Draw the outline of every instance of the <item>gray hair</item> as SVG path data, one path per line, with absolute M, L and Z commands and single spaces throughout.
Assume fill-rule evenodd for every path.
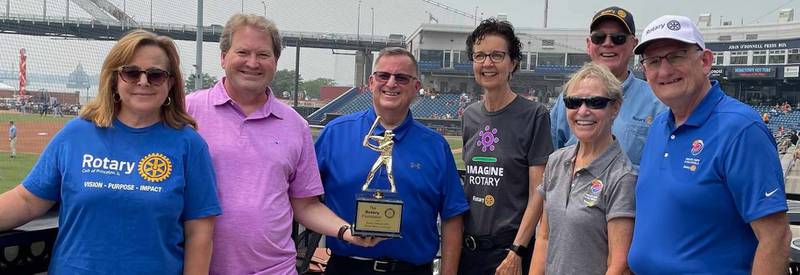
M 388 47 L 381 50 L 375 60 L 375 64 L 376 66 L 382 57 L 387 56 L 407 56 L 412 62 L 413 67 L 415 76 L 418 75 L 419 70 L 418 69 L 418 64 L 416 58 L 409 51 L 404 48 L 396 47 Z

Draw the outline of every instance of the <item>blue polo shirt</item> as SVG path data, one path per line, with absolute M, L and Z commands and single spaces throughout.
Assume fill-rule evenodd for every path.
M 650 130 L 641 163 L 636 189 L 636 204 L 637 212 L 629 260 L 630 268 L 637 274 L 687 274 L 691 273 L 746 274 L 750 272 L 755 250 L 758 242 L 750 226 L 751 222 L 770 214 L 787 210 L 782 172 L 773 138 L 758 114 L 750 107 L 724 94 L 715 80 L 711 89 L 682 125 L 676 127 L 673 112 L 664 112 L 656 118 Z
M 441 135 L 413 120 L 411 111 L 399 127 L 393 130 L 395 143 L 393 149 L 392 164 L 397 193 L 403 202 L 401 232 L 402 238 L 385 240 L 371 248 L 348 245 L 335 238 L 327 237 L 326 243 L 335 255 L 375 258 L 391 258 L 416 264 L 431 263 L 439 248 L 439 238 L 437 224 L 437 215 L 443 220 L 465 213 L 468 207 L 450 147 Z M 362 185 L 379 153 L 363 146 L 362 142 L 376 117 L 374 109 L 342 116 L 327 124 L 317 140 L 315 146 L 319 168 L 325 192 L 325 202 L 330 209 L 350 223 L 354 223 L 356 195 L 360 194 Z M 370 185 L 370 189 L 390 189 L 385 169 L 381 169 Z M 379 124 L 372 135 L 382 135 L 385 130 Z
M 622 84 L 623 98 L 623 104 L 617 117 L 612 127 L 612 132 L 634 165 L 639 165 L 642 150 L 650 127 L 653 120 L 658 114 L 667 109 L 654 94 L 647 82 L 637 78 L 629 71 L 628 76 Z M 566 114 L 562 93 L 558 98 L 550 113 L 551 121 L 551 133 L 553 140 L 553 144 L 556 149 L 575 144 L 577 140 L 571 132 L 567 121 Z

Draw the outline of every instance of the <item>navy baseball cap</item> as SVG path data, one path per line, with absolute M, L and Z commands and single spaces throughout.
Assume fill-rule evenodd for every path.
M 631 13 L 624 9 L 616 6 L 612 6 L 601 10 L 596 13 L 593 18 L 590 27 L 590 31 L 594 30 L 596 26 L 603 20 L 608 19 L 613 19 L 622 24 L 626 29 L 628 33 L 635 36 L 636 31 L 633 17 Z

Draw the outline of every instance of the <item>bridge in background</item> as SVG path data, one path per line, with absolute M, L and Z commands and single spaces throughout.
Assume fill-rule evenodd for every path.
M 115 41 L 133 29 L 145 29 L 158 34 L 168 36 L 176 40 L 195 41 L 198 29 L 196 25 L 166 23 L 138 23 L 120 10 L 104 0 L 93 0 L 89 2 L 85 0 L 71 0 L 96 18 L 84 18 L 70 17 L 68 11 L 66 16 L 55 16 L 5 13 L 0 15 L 0 34 L 10 34 L 104 41 Z M 386 47 L 406 47 L 405 36 L 401 35 L 378 36 L 336 33 L 281 31 L 284 46 L 293 46 L 297 48 L 296 59 L 300 58 L 300 48 L 314 48 L 356 51 L 355 84 L 364 83 L 372 69 L 373 57 L 372 53 Z M 201 26 L 204 42 L 219 42 L 223 26 L 219 25 Z M 101 3 L 94 7 L 89 4 Z M 295 68 L 296 72 L 300 72 L 299 68 Z M 296 66 L 300 67 L 297 61 Z

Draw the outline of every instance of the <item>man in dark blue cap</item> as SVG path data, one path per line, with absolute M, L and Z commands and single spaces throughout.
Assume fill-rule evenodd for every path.
M 586 50 L 592 61 L 607 66 L 622 84 L 623 94 L 623 104 L 612 128 L 612 132 L 634 165 L 638 166 L 648 130 L 654 117 L 666 108 L 653 93 L 649 85 L 644 81 L 635 77 L 628 65 L 633 57 L 633 49 L 637 44 L 636 31 L 632 14 L 623 8 L 612 6 L 599 11 L 594 15 L 590 27 L 590 33 L 586 40 Z M 577 141 L 568 126 L 562 94 L 556 102 L 550 113 L 551 121 L 551 131 L 554 147 L 559 148 L 574 144 Z

